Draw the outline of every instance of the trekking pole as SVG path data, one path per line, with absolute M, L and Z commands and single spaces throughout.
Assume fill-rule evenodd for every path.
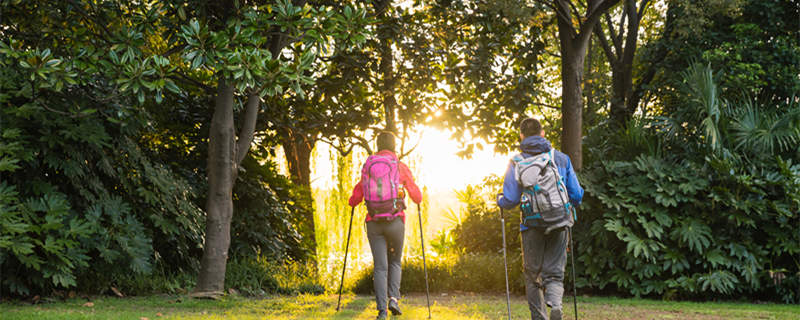
M 502 226 L 501 229 L 502 230 L 503 248 L 504 267 L 505 275 L 505 283 L 506 287 L 507 305 L 508 319 L 511 320 L 510 301 L 510 296 L 507 265 L 506 242 L 505 226 L 504 217 L 504 211 L 502 207 L 500 207 L 501 221 Z
M 423 260 L 423 267 L 425 276 L 426 292 L 426 296 L 429 315 L 428 319 L 432 318 L 431 317 L 430 300 L 429 296 L 428 277 L 427 271 L 424 244 L 423 229 L 422 224 L 420 204 L 418 202 L 417 204 L 419 221 L 420 231 L 421 244 Z
M 340 283 L 339 294 L 336 310 L 338 312 L 340 308 L 341 296 L 346 267 L 349 245 L 350 237 L 352 228 L 352 224 L 354 212 L 354 207 L 351 207 L 351 212 L 349 225 L 346 244 L 346 248 L 345 252 L 343 268 L 342 275 Z
M 576 298 L 577 293 L 576 280 L 575 263 L 574 258 L 575 252 L 574 243 L 572 237 L 571 227 L 567 227 L 568 234 L 570 241 L 570 246 L 572 266 L 573 293 L 573 299 L 575 315 L 575 319 L 578 320 L 577 301 L 577 296 Z

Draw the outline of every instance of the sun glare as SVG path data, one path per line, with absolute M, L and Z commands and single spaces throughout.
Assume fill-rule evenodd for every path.
M 461 205 L 457 200 L 455 192 L 463 189 L 470 184 L 481 184 L 484 178 L 492 174 L 503 175 L 510 156 L 494 153 L 492 144 L 485 146 L 483 150 L 475 150 L 471 157 L 467 159 L 462 159 L 457 155 L 460 150 L 458 142 L 451 140 L 449 132 L 433 128 L 424 128 L 421 141 L 414 151 L 403 160 L 410 168 L 419 187 L 425 190 L 429 199 L 428 210 L 429 225 L 425 228 L 430 232 L 435 232 L 444 228 L 452 228 L 451 222 L 445 217 L 450 209 L 456 213 Z M 333 166 L 331 162 L 331 148 L 325 144 L 317 144 L 315 153 L 317 154 L 312 172 L 312 187 L 319 190 L 330 190 L 333 186 Z M 410 141 L 406 143 L 413 145 L 417 141 Z M 357 159 L 361 163 L 364 159 Z
M 450 140 L 450 133 L 429 127 L 423 134 L 423 139 L 416 151 L 421 158 L 420 168 L 414 170 L 421 173 L 420 181 L 433 191 L 450 191 L 462 189 L 469 184 L 479 184 L 487 176 L 491 174 L 502 175 L 507 166 L 508 156 L 495 154 L 492 146 L 488 146 L 481 150 L 476 150 L 469 159 L 462 159 L 456 154 L 460 151 L 458 143 Z

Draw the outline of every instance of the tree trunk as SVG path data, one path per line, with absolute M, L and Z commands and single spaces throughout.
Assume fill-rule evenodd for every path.
M 395 111 L 397 106 L 397 102 L 395 96 L 395 80 L 393 70 L 392 34 L 391 23 L 390 21 L 391 17 L 388 12 L 391 1 L 385 0 L 373 3 L 377 11 L 377 15 L 378 19 L 382 20 L 382 24 L 378 28 L 378 36 L 380 40 L 380 59 L 379 70 L 383 77 L 383 84 L 381 89 L 383 98 L 384 109 L 384 113 L 386 124 L 385 130 L 398 134 L 395 116 Z
M 562 83 L 562 150 L 570 157 L 574 168 L 579 171 L 582 166 L 582 126 L 583 96 L 582 91 L 584 63 L 591 34 L 601 15 L 620 1 L 618 0 L 605 0 L 589 1 L 585 18 L 573 16 L 573 7 L 568 0 L 555 0 L 548 5 L 556 10 L 558 31 L 562 61 L 561 67 Z M 580 21 L 577 30 L 573 24 L 573 20 Z
M 584 63 L 587 50 L 589 37 L 581 34 L 574 37 L 561 26 L 562 22 L 559 18 L 559 34 L 561 46 L 562 68 L 562 139 L 561 146 L 563 151 L 570 156 L 573 167 L 578 171 L 582 166 L 582 125 L 583 95 L 582 90 Z
M 233 115 L 234 87 L 220 79 L 209 134 L 208 175 L 208 185 L 209 189 L 206 206 L 207 217 L 205 243 L 197 285 L 194 291 L 199 294 L 216 295 L 223 292 L 230 239 L 230 227 L 233 211 L 232 191 L 237 169 L 234 159 L 235 153 L 235 140 Z
M 310 174 L 311 153 L 315 144 L 306 134 L 297 133 L 288 128 L 282 143 L 286 158 L 291 181 L 296 185 L 301 186 L 304 190 L 300 200 L 307 207 L 304 213 L 304 218 L 307 223 L 307 229 L 304 235 L 310 238 L 312 252 L 316 252 L 315 221 L 314 216 L 313 199 L 311 195 Z
M 620 127 L 624 127 L 635 112 L 639 100 L 634 98 L 634 88 L 632 75 L 640 22 L 649 0 L 643 0 L 637 9 L 636 0 L 625 0 L 625 9 L 616 30 L 609 14 L 605 14 L 605 20 L 607 25 L 608 39 L 602 27 L 594 31 L 599 39 L 607 59 L 611 67 L 612 79 L 612 95 L 610 103 L 610 116 L 613 123 Z M 622 38 L 622 30 L 627 24 L 625 38 Z

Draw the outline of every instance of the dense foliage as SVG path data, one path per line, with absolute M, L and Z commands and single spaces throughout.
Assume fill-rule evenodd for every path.
M 161 5 L 126 16 L 126 10 L 140 9 L 132 2 L 131 7 L 67 3 L 27 2 L 2 2 L 4 39 L 0 40 L 0 214 L 0 291 L 17 295 L 48 294 L 54 289 L 107 290 L 110 285 L 148 293 L 139 280 L 151 275 L 160 278 L 196 272 L 204 238 L 205 214 L 201 209 L 207 189 L 206 174 L 209 100 L 191 85 L 179 90 L 185 83 L 166 75 L 176 69 L 165 56 L 151 56 L 163 43 L 153 40 L 155 20 L 166 17 Z M 237 207 L 244 213 L 234 219 L 233 256 L 244 260 L 257 258 L 302 260 L 310 257 L 309 245 L 299 231 L 297 214 L 309 210 L 297 205 L 295 188 L 277 173 L 276 165 L 249 158 L 238 178 L 244 186 L 234 192 Z M 266 142 L 255 158 L 263 160 L 271 148 Z M 132 25 L 111 23 L 125 19 Z M 80 16 L 60 15 L 61 10 Z M 46 36 L 30 36 L 32 31 Z
M 545 1 L 502 0 L 404 1 L 259 1 L 8 1 L 0 1 L 0 290 L 21 297 L 67 290 L 105 291 L 111 286 L 132 292 L 175 291 L 193 285 L 207 237 L 228 219 L 231 232 L 217 232 L 218 243 L 232 259 L 227 274 L 227 286 L 248 294 L 322 292 L 320 273 L 313 261 L 318 251 L 343 251 L 349 209 L 344 203 L 357 175 L 351 161 L 370 149 L 367 136 L 387 128 L 401 133 L 400 153 L 410 153 L 417 124 L 450 128 L 465 157 L 488 141 L 499 151 L 513 150 L 517 141 L 516 122 L 532 113 L 543 119 L 548 137 L 558 147 L 564 116 L 557 88 L 562 79 L 558 18 Z M 575 227 L 580 287 L 587 291 L 658 297 L 704 299 L 742 297 L 800 303 L 800 7 L 796 1 L 663 0 L 639 2 L 642 38 L 635 56 L 624 80 L 598 46 L 588 50 L 584 128 L 585 165 L 579 175 L 587 194 Z M 502 273 L 484 271 L 501 267 L 501 214 L 491 200 L 501 187 L 499 177 L 490 177 L 482 186 L 468 186 L 458 194 L 464 208 L 452 214 L 454 229 L 442 231 L 429 242 L 438 256 L 429 265 L 433 290 L 503 291 Z M 314 144 L 320 140 L 339 152 L 334 190 L 310 190 L 312 173 Z M 510 209 L 504 216 L 513 291 L 522 293 L 518 211 Z M 619 53 L 621 38 L 633 34 L 606 18 L 600 29 Z M 423 290 L 418 260 L 408 261 L 403 285 L 406 290 Z M 624 116 L 615 117 L 610 106 L 622 91 L 630 93 Z M 284 147 L 288 177 L 279 174 L 276 148 Z M 369 270 L 362 270 L 355 291 L 369 292 Z M 215 169 L 230 178 L 218 189 L 209 179 Z M 609 17 L 631 10 L 632 0 L 610 9 Z M 417 239 L 415 222 L 410 222 L 406 237 Z M 332 253 L 322 268 L 335 264 L 340 256 Z M 351 244 L 351 250 L 364 248 L 363 239 Z
M 590 151 L 593 156 L 592 167 L 586 169 L 582 180 L 592 198 L 585 213 L 587 223 L 578 228 L 582 267 L 586 275 L 584 285 L 601 289 L 609 286 L 636 295 L 662 295 L 668 297 L 701 297 L 744 295 L 790 302 L 798 300 L 796 291 L 800 283 L 797 257 L 800 252 L 800 233 L 798 229 L 800 206 L 800 154 L 797 147 L 800 136 L 800 104 L 793 98 L 779 106 L 761 105 L 756 102 L 727 102 L 719 97 L 710 67 L 695 64 L 684 74 L 686 81 L 683 93 L 687 98 L 680 111 L 669 116 L 633 120 L 625 131 L 611 132 L 598 129 Z M 625 251 L 626 255 L 609 255 L 603 253 Z

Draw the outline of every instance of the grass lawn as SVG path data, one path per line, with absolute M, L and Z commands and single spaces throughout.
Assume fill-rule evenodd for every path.
M 91 300 L 91 306 L 86 306 L 88 299 L 71 299 L 63 301 L 41 303 L 34 305 L 8 302 L 0 303 L 0 319 L 6 320 L 21 319 L 117 319 L 153 320 L 160 319 L 374 319 L 376 314 L 374 299 L 370 296 L 346 295 L 342 297 L 342 311 L 336 312 L 337 295 L 302 295 L 298 296 L 279 296 L 261 299 L 237 297 L 227 297 L 219 301 L 197 300 L 179 296 L 158 296 L 126 298 L 97 297 Z M 654 300 L 578 297 L 579 319 L 800 319 L 800 305 L 720 303 L 668 302 Z M 504 319 L 506 314 L 505 296 L 467 294 L 435 294 L 431 302 L 433 319 Z M 393 319 L 427 319 L 426 295 L 413 294 L 405 297 L 401 302 L 404 314 Z M 512 297 L 512 319 L 529 319 L 527 305 L 523 297 Z M 565 298 L 565 319 L 574 319 L 572 299 Z

